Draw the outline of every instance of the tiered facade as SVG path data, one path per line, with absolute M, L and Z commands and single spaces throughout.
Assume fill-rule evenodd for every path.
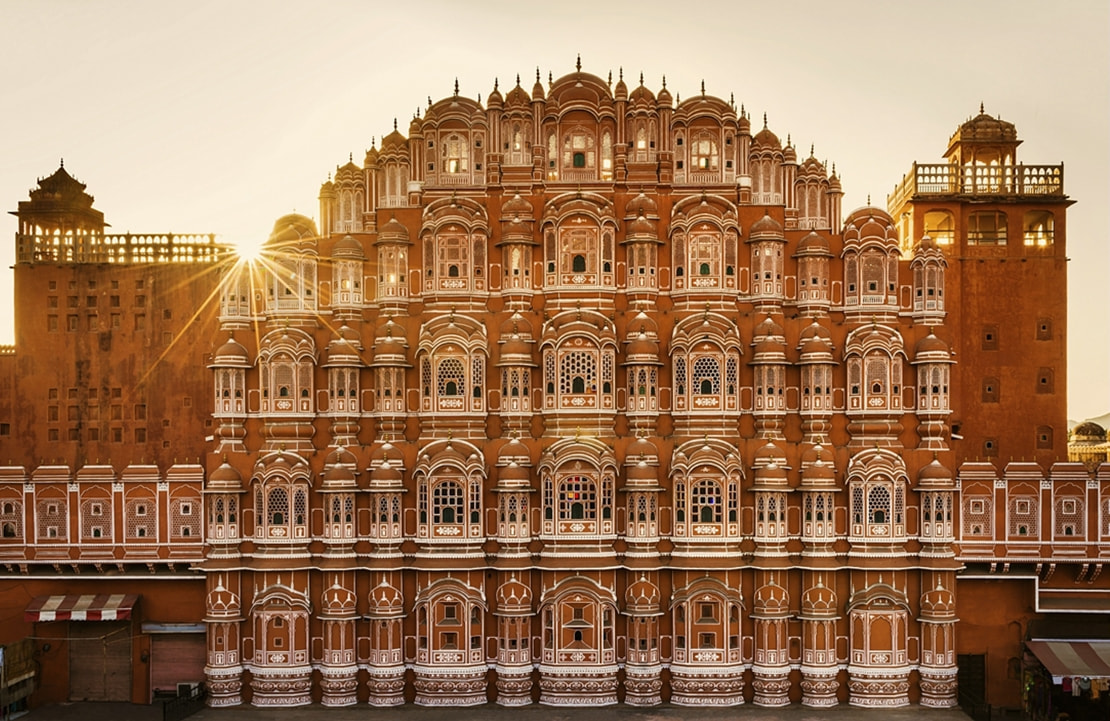
M 185 445 L 203 455 L 204 605 L 195 612 L 207 628 L 205 675 L 212 705 L 483 704 L 781 705 L 952 706 L 956 701 L 958 539 L 995 531 L 969 531 L 969 487 L 1002 482 L 965 447 L 989 442 L 1045 464 L 1063 447 L 1063 189 L 1060 175 L 1038 174 L 1038 187 L 981 192 L 1012 209 L 991 211 L 995 226 L 1036 212 L 1041 234 L 987 245 L 984 211 L 959 216 L 971 190 L 933 197 L 933 185 L 904 189 L 887 210 L 867 206 L 841 218 L 839 179 L 811 152 L 807 158 L 730 102 L 700 92 L 684 100 L 579 71 L 489 96 L 485 104 L 456 94 L 435 103 L 323 185 L 319 225 L 300 215 L 280 218 L 259 260 L 216 263 L 191 281 L 212 296 L 188 333 L 211 342 L 212 354 L 183 372 L 207 390 L 195 403 L 213 409 Z M 986 248 L 983 258 L 1031 260 L 1055 305 L 1031 317 L 1049 324 L 1050 348 L 1014 333 L 1008 362 L 1049 371 L 1050 392 L 1013 389 L 1006 402 L 1035 403 L 1036 418 L 1011 418 L 980 427 L 978 366 L 965 365 L 972 307 L 994 303 L 985 273 L 964 257 Z M 961 127 L 952 148 L 969 154 L 993 127 L 992 143 L 1016 147 L 1004 124 L 982 115 Z M 1027 462 L 1034 485 L 1081 487 L 1107 505 L 1107 482 L 1060 467 L 1059 481 Z M 1107 549 L 1109 505 L 1100 522 L 1078 527 L 1088 555 Z M 31 255 L 16 272 L 80 260 Z M 981 163 L 955 157 L 946 171 L 961 179 Z M 89 474 L 88 448 L 66 448 L 65 457 Z M 33 538 L 23 534 L 8 555 L 32 555 Z M 32 491 L 21 465 L 7 472 Z M 946 212 L 948 236 L 929 225 Z M 21 506 L 12 512 L 30 525 L 36 516 Z

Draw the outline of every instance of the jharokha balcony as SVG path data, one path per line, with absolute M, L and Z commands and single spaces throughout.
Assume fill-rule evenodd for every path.
M 901 207 L 907 200 L 933 197 L 968 196 L 973 197 L 1064 196 L 1063 165 L 986 164 L 915 164 L 890 196 L 888 207 L 895 208 Z

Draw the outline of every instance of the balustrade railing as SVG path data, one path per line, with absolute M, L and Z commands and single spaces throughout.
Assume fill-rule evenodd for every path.
M 1063 196 L 1063 165 L 979 165 L 915 164 L 888 200 L 888 207 L 897 208 L 910 198 L 924 195 L 1027 196 Z
M 131 234 L 33 235 L 17 235 L 17 263 L 110 263 L 125 264 L 148 263 L 213 263 L 225 260 L 233 251 L 232 245 L 217 241 L 215 234 Z

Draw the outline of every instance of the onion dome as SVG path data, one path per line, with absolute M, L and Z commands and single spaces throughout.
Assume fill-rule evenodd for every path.
M 247 349 L 235 340 L 233 336 L 229 336 L 228 340 L 217 349 L 213 355 L 213 361 L 207 366 L 210 368 L 220 367 L 241 368 L 250 368 L 252 365 Z
M 314 244 L 318 234 L 314 221 L 304 215 L 296 214 L 290 214 L 282 217 L 277 220 L 266 244 L 270 246 L 281 246 Z
M 230 620 L 235 620 L 240 616 L 241 608 L 241 601 L 238 595 L 223 585 L 223 575 L 217 577 L 216 586 L 207 594 L 206 601 L 207 614 L 205 620 L 217 621 Z
M 656 101 L 660 107 L 671 107 L 673 100 L 672 95 L 666 86 L 666 80 L 664 76 L 661 90 L 656 95 Z
M 787 145 L 783 148 L 784 163 L 793 164 L 797 162 L 797 154 L 795 149 L 790 142 L 789 136 L 788 135 Z
M 326 367 L 359 367 L 363 365 L 360 352 L 361 348 L 357 333 L 344 324 L 337 331 L 338 337 L 329 342 L 326 351 L 326 359 L 322 366 Z
M 653 490 L 662 491 L 663 489 L 659 484 L 659 468 L 658 451 L 654 444 L 643 437 L 638 437 L 629 447 L 626 454 L 624 464 L 626 471 L 627 488 L 641 490 Z
M 917 490 L 924 490 L 932 488 L 947 489 L 953 488 L 955 484 L 954 474 L 935 457 L 930 463 L 921 468 L 918 474 L 918 479 Z
M 334 199 L 336 196 L 334 189 L 334 184 L 332 181 L 329 172 L 329 177 L 327 181 L 321 185 L 321 189 L 319 195 L 319 199 L 323 200 Z
M 530 106 L 531 98 L 527 92 L 523 89 L 520 83 L 519 73 L 516 77 L 516 84 L 505 96 L 504 104 L 506 108 L 518 108 Z
M 402 479 L 401 466 L 397 463 L 388 458 L 375 465 L 370 474 L 370 486 L 372 490 L 393 490 L 400 487 L 402 483 Z
M 799 337 L 798 348 L 800 352 L 799 363 L 813 363 L 836 362 L 832 354 L 831 333 L 815 320 L 803 330 Z
M 754 471 L 753 490 L 783 490 L 788 486 L 787 461 L 785 454 L 773 441 L 769 441 L 754 453 L 752 465 Z
M 337 576 L 331 586 L 324 591 L 321 597 L 321 618 L 353 618 L 356 614 L 356 597 L 354 593 L 340 585 Z
M 378 330 L 372 349 L 373 360 L 371 365 L 375 367 L 384 366 L 394 366 L 409 367 L 407 360 L 408 343 L 404 335 L 404 328 L 395 323 L 390 318 Z
M 370 605 L 368 617 L 374 619 L 400 618 L 404 616 L 404 609 L 403 596 L 399 590 L 387 582 L 384 577 L 378 586 L 372 589 L 369 596 Z
M 656 96 L 643 83 L 643 76 L 641 72 L 639 85 L 630 92 L 629 97 L 629 103 L 634 106 L 640 106 L 650 108 L 654 108 L 657 102 Z
M 222 464 L 209 475 L 204 487 L 205 493 L 234 493 L 243 491 L 242 476 L 238 470 L 230 464 L 225 456 Z
M 382 138 L 382 146 L 381 150 L 383 154 L 392 151 L 406 152 L 407 148 L 407 140 L 397 129 L 396 118 L 394 121 L 394 128 L 392 132 Z
M 626 240 L 637 239 L 658 239 L 658 232 L 656 222 L 641 214 L 626 225 Z
M 660 605 L 661 595 L 657 586 L 647 579 L 642 573 L 639 578 L 628 586 L 625 595 L 625 608 L 630 615 L 660 615 Z
M 809 588 L 803 593 L 801 601 L 801 619 L 831 619 L 836 617 L 838 609 L 837 595 L 833 589 L 824 585 L 820 578 L 815 585 Z
M 365 260 L 365 255 L 363 251 L 361 243 L 350 235 L 346 235 L 334 244 L 331 255 L 335 258 L 343 258 L 359 260 Z
M 824 237 L 815 231 L 811 231 L 799 241 L 794 257 L 807 257 L 811 256 L 824 257 L 833 257 L 830 247 L 828 239 Z
M 754 594 L 752 616 L 758 618 L 780 618 L 790 615 L 789 600 L 788 592 L 783 587 L 772 581 L 758 588 Z
M 502 219 L 507 218 L 519 217 L 523 219 L 533 219 L 534 211 L 532 204 L 518 193 L 515 193 L 511 198 L 504 203 L 501 208 Z
M 923 235 L 915 245 L 913 250 L 915 255 L 920 255 L 928 253 L 932 251 L 939 250 L 935 240 L 930 235 Z
M 391 243 L 409 244 L 409 230 L 392 215 L 389 221 L 379 229 L 376 244 Z
M 781 149 L 781 142 L 777 136 L 768 128 L 766 115 L 765 113 L 763 128 L 757 133 L 753 139 L 753 149 L 758 147 Z
M 329 453 L 325 460 L 321 486 L 321 490 L 327 491 L 352 490 L 357 488 L 356 474 L 357 460 L 354 455 L 344 448 L 340 447 Z
M 842 188 L 839 177 L 836 175 L 835 162 L 832 169 L 832 173 L 829 178 L 829 193 L 840 193 Z
M 654 328 L 650 327 L 649 321 L 639 320 L 637 316 L 630 322 L 628 337 L 625 341 L 627 345 L 625 354 L 626 358 L 624 365 L 637 364 L 644 364 L 661 365 L 660 356 L 660 346 Z
M 845 248 L 875 243 L 897 249 L 899 243 L 897 232 L 893 219 L 886 211 L 876 207 L 863 207 L 855 211 L 846 219 L 843 234 Z
M 804 462 L 801 474 L 801 486 L 807 490 L 830 489 L 836 489 L 835 470 L 833 463 L 818 456 L 816 460 L 807 466 Z
M 364 165 L 369 168 L 375 166 L 379 157 L 379 151 L 373 144 L 370 149 L 366 153 L 364 160 Z
M 618 81 L 614 89 L 614 99 L 618 101 L 626 101 L 628 98 L 628 90 L 623 78 L 623 69 L 620 69 Z
M 944 619 L 955 620 L 955 597 L 951 590 L 944 588 L 939 581 L 936 587 L 922 594 L 920 601 L 921 616 L 934 619 Z
M 768 214 L 765 214 L 765 216 L 753 224 L 749 230 L 749 235 L 748 242 L 767 239 L 777 240 L 781 240 L 785 241 L 782 225 Z
M 531 475 L 530 467 L 519 463 L 515 460 L 510 460 L 499 470 L 498 474 L 499 488 L 494 490 L 513 490 L 521 488 L 526 488 L 530 485 Z
M 515 312 L 500 326 L 500 341 L 501 347 L 497 366 L 515 365 L 535 366 L 532 353 L 531 327 L 529 322 L 519 312 Z
M 532 615 L 532 590 L 513 575 L 497 588 L 495 595 L 496 608 L 495 615 Z
M 503 103 L 503 97 L 499 89 L 498 81 L 495 77 L 495 82 L 494 87 L 488 96 L 486 104 L 487 108 L 492 109 L 501 107 Z
M 752 345 L 754 349 L 752 363 L 760 364 L 775 363 L 786 363 L 785 353 L 786 347 L 783 328 L 768 315 L 753 331 L 753 341 Z
M 653 217 L 658 217 L 658 205 L 654 199 L 642 192 L 634 198 L 628 201 L 626 205 L 626 219 L 642 216 Z
M 631 466 L 643 461 L 657 466 L 659 461 L 658 450 L 656 446 L 644 436 L 639 436 L 627 447 L 625 466 Z
M 915 346 L 913 364 L 926 363 L 954 363 L 948 344 L 930 331 L 929 335 L 919 340 Z
M 512 490 L 529 489 L 531 481 L 531 462 L 529 450 L 518 438 L 513 438 L 500 448 L 496 465 L 499 469 L 498 474 L 498 487 L 494 490 Z
M 536 80 L 533 86 L 532 93 L 532 101 L 541 101 L 545 99 L 545 92 L 541 80 L 539 69 L 537 67 L 536 76 Z

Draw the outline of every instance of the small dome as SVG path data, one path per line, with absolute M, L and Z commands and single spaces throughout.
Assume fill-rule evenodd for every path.
M 658 105 L 664 107 L 670 107 L 673 102 L 673 97 L 669 90 L 666 87 L 664 78 L 664 84 L 660 91 L 657 93 L 656 98 Z
M 887 212 L 879 208 L 870 206 L 860 208 L 852 212 L 846 220 L 844 226 L 843 238 L 846 248 L 850 246 L 877 242 L 882 245 L 896 249 L 899 243 L 897 231 L 893 220 Z
M 325 466 L 340 464 L 344 464 L 353 465 L 357 464 L 357 458 L 350 451 L 343 447 L 337 447 L 326 455 L 324 462 Z
M 808 256 L 833 257 L 828 239 L 819 234 L 814 230 L 800 240 L 794 257 Z
M 400 487 L 402 483 L 401 462 L 399 453 L 396 459 L 387 454 L 383 454 L 382 460 L 373 463 L 373 467 L 370 474 L 370 487 L 384 489 Z
M 370 591 L 370 617 L 375 618 L 396 618 L 404 615 L 404 609 L 403 596 L 400 591 L 391 585 L 383 578 L 380 584 Z
M 210 474 L 205 485 L 205 490 L 211 492 L 233 492 L 243 490 L 242 481 L 242 476 L 238 470 L 229 464 L 225 456 L 223 463 Z
M 811 587 L 804 592 L 801 601 L 803 616 L 831 617 L 836 615 L 838 604 L 836 593 L 832 588 L 824 586 L 823 582 L 819 579 L 816 585 Z
M 642 436 L 635 439 L 628 447 L 625 458 L 625 465 L 633 465 L 642 460 L 654 463 L 658 463 L 658 450 L 654 443 Z
M 654 238 L 658 238 L 658 231 L 655 222 L 649 219 L 644 215 L 640 215 L 627 225 L 626 237 L 631 238 L 642 238 L 647 237 Z
M 408 242 L 410 237 L 407 228 L 397 220 L 395 216 L 391 216 L 390 220 L 381 227 L 378 232 L 378 242 Z
M 635 197 L 628 201 L 626 205 L 626 217 L 637 217 L 641 216 L 654 217 L 658 216 L 658 206 L 655 200 L 651 197 L 642 192 Z
M 237 617 L 241 609 L 241 601 L 238 595 L 223 586 L 222 576 L 217 578 L 216 586 L 209 592 L 206 598 L 207 616 L 214 619 L 224 617 Z
M 790 614 L 788 591 L 777 583 L 771 582 L 760 587 L 756 590 L 753 602 L 753 615 L 762 616 L 785 616 Z
M 773 463 L 785 467 L 787 460 L 784 453 L 773 441 L 769 441 L 756 450 L 753 459 L 753 466 L 757 467 Z
M 531 479 L 531 474 L 529 466 L 520 465 L 516 460 L 510 462 L 500 469 L 498 473 L 498 479 L 501 485 L 508 486 L 523 486 L 528 484 Z
M 329 617 L 347 617 L 356 615 L 356 595 L 351 591 L 341 586 L 336 578 L 331 587 L 324 591 L 321 598 L 321 614 Z
M 750 240 L 769 238 L 778 239 L 784 239 L 783 232 L 783 226 L 768 214 L 765 214 L 762 218 L 754 223 L 749 230 L 749 236 Z
M 928 235 L 923 235 L 915 245 L 914 250 L 914 254 L 920 254 L 939 249 L 934 239 Z
M 772 316 L 768 315 L 765 319 L 758 324 L 753 331 L 753 337 L 758 338 L 782 338 L 784 334 L 784 330 L 782 326 L 775 321 Z
M 494 87 L 488 96 L 486 104 L 488 108 L 497 108 L 502 106 L 503 102 L 503 97 L 499 89 L 497 80 L 495 78 L 495 83 Z
M 932 363 L 954 363 L 947 343 L 938 337 L 930 330 L 929 334 L 915 344 L 913 364 Z
M 353 488 L 357 485 L 354 473 L 350 468 L 343 465 L 335 465 L 325 470 L 322 476 L 322 490 L 336 490 L 344 488 Z
M 1077 441 L 1100 442 L 1107 440 L 1106 430 L 1098 424 L 1092 421 L 1087 421 L 1076 425 L 1072 432 L 1073 440 Z
M 660 609 L 661 594 L 657 586 L 647 579 L 642 573 L 638 580 L 629 585 L 625 594 L 625 606 L 627 611 L 633 614 L 657 614 Z
M 517 193 L 502 205 L 501 214 L 503 218 L 517 216 L 525 218 L 531 218 L 534 212 L 532 204 Z
M 314 221 L 307 217 L 299 214 L 290 214 L 277 219 L 266 245 L 278 245 L 299 244 L 303 241 L 315 239 L 318 235 Z
M 361 243 L 350 235 L 346 235 L 334 244 L 331 255 L 335 258 L 344 258 L 360 260 L 364 260 L 365 258 Z
M 519 580 L 513 575 L 498 587 L 495 594 L 496 610 L 498 614 L 531 614 L 532 594 L 530 588 Z
M 934 618 L 947 618 L 955 615 L 955 598 L 951 590 L 945 588 L 938 582 L 937 587 L 922 594 L 920 602 L 921 611 L 923 616 Z
M 932 461 L 921 469 L 918 474 L 918 479 L 919 487 L 947 487 L 953 485 L 954 481 L 954 476 L 951 470 L 946 467 L 935 457 Z
M 228 340 L 216 350 L 213 356 L 213 363 L 208 367 L 231 367 L 248 368 L 252 365 L 247 349 L 235 340 L 233 336 L 229 336 Z
M 766 124 L 766 118 L 765 116 L 763 128 L 757 133 L 753 139 L 753 147 L 781 148 L 781 142 L 776 134 L 770 131 Z

